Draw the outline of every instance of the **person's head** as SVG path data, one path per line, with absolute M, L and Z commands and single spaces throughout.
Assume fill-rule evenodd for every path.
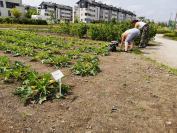
M 134 25 L 138 22 L 140 21 L 136 19 L 137 20 L 132 20 L 132 24 Z

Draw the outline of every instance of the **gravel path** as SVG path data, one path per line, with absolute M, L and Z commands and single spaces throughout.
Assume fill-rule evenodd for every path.
M 145 55 L 146 56 L 158 61 L 159 62 L 170 66 L 173 67 L 177 68 L 177 41 L 167 39 L 162 36 L 164 35 L 158 34 L 155 39 L 156 42 L 159 42 L 159 45 L 147 47 L 147 48 L 143 50 L 143 51 Z

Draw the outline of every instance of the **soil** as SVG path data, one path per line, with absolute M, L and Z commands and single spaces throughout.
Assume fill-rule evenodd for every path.
M 0 83 L 0 129 L 0 133 L 64 133 L 110 133 L 145 132 L 149 133 L 160 132 L 168 132 L 173 133 L 177 132 L 177 76 L 170 74 L 165 70 L 156 66 L 156 65 L 149 61 L 144 60 L 142 57 L 129 53 L 114 53 L 109 56 L 100 58 L 101 62 L 100 64 L 102 72 L 93 77 L 84 77 L 74 76 L 68 69 L 62 69 L 62 70 L 66 76 L 64 82 L 73 86 L 73 94 L 68 96 L 64 99 L 45 102 L 41 105 L 31 104 L 25 107 L 18 97 L 13 95 L 14 90 L 20 84 L 8 84 Z M 31 63 L 26 57 L 19 57 L 17 58 L 11 57 L 12 60 L 24 61 L 26 64 L 30 64 L 32 68 L 40 72 L 50 72 L 56 69 L 54 68 L 43 65 L 40 63 Z M 3 55 L 2 51 L 0 55 Z

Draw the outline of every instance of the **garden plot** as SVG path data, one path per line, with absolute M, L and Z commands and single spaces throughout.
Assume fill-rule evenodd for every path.
M 90 75 L 94 76 L 101 71 L 99 64 L 99 58 L 96 56 L 100 55 L 104 56 L 109 55 L 107 48 L 106 42 L 100 42 L 87 40 L 83 40 L 75 38 L 69 37 L 57 37 L 47 36 L 49 37 L 38 35 L 33 32 L 13 30 L 14 31 L 0 31 L 0 48 L 5 54 L 9 55 L 10 54 L 13 58 L 18 57 L 29 58 L 31 62 L 40 62 L 49 66 L 55 66 L 56 69 L 67 68 L 73 73 L 77 75 L 86 76 Z M 57 83 L 51 80 L 51 75 L 47 73 L 40 76 L 37 72 L 31 70 L 28 66 L 24 66 L 31 63 L 24 64 L 20 62 L 15 61 L 15 65 L 10 63 L 10 59 L 5 56 L 0 58 L 2 63 L 1 68 L 1 76 L 5 83 L 6 82 L 13 81 L 11 82 L 20 81 L 22 87 L 18 87 L 15 91 L 15 94 L 21 97 L 25 103 L 32 103 L 30 102 L 41 103 L 49 99 L 58 98 L 58 91 L 57 91 L 59 87 Z M 62 91 L 64 95 L 70 90 L 70 87 L 63 84 L 62 87 Z
M 4 81 L 3 82 L 8 84 L 17 82 L 20 83 L 21 83 L 21 87 L 19 87 L 15 90 L 14 94 L 20 96 L 25 104 L 28 104 L 32 102 L 35 103 L 40 103 L 40 104 L 45 101 L 50 99 L 51 100 L 55 98 L 59 98 L 59 87 L 58 83 L 53 80 L 52 79 L 51 75 L 46 73 L 42 74 L 40 74 L 37 72 L 32 70 L 31 71 L 29 66 L 26 66 L 22 63 L 18 61 L 12 62 L 11 62 L 9 58 L 5 56 L 0 56 L 0 79 Z M 70 87 L 63 84 L 62 84 L 61 88 L 62 90 L 62 94 L 65 95 L 70 89 Z
M 95 55 L 109 55 L 108 49 L 107 48 L 107 44 L 104 42 L 100 42 L 87 40 L 83 40 L 75 38 L 69 37 L 60 37 L 58 38 L 50 36 L 49 37 L 38 35 L 36 33 L 24 31 L 1 31 L 0 34 L 0 49 L 7 53 L 11 54 L 16 57 L 19 56 L 29 56 L 31 59 L 31 61 L 39 61 L 43 63 L 43 64 L 47 64 L 59 68 L 63 67 L 67 67 L 71 68 L 74 73 L 78 75 L 84 76 L 89 75 L 96 75 L 99 71 L 100 73 L 99 64 L 99 60 L 97 56 Z

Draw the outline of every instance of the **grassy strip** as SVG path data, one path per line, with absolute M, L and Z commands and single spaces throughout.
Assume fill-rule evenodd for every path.
M 164 37 L 166 37 L 170 39 L 175 40 L 177 41 L 177 32 L 172 32 L 174 33 L 168 33 L 164 34 Z
M 132 53 L 135 53 L 133 54 L 140 55 L 144 53 L 139 49 L 140 48 L 135 47 L 134 49 L 133 47 Z
M 175 68 L 173 68 L 167 65 L 157 62 L 157 61 L 143 55 L 143 53 L 140 49 L 136 48 L 134 48 L 132 52 L 133 53 L 136 55 L 140 55 L 141 57 L 147 61 L 149 61 L 157 66 L 157 67 L 162 68 L 166 70 L 171 74 L 173 74 L 177 76 L 177 69 Z
M 157 67 L 162 68 L 166 70 L 171 74 L 173 74 L 177 76 L 177 69 L 175 68 L 173 68 L 167 65 L 160 63 L 155 60 L 152 59 L 148 57 L 142 56 L 144 60 L 145 59 L 147 61 L 149 61 L 157 66 Z

